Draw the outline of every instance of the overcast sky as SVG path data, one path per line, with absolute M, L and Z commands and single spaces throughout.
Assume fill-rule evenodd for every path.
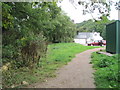
M 83 8 L 83 7 L 79 5 L 77 7 L 76 5 L 77 9 L 75 9 L 75 7 L 68 1 L 70 0 L 64 0 L 58 5 L 61 6 L 62 10 L 69 16 L 70 16 L 71 19 L 74 20 L 75 23 L 79 23 L 85 21 L 86 20 L 93 19 L 91 15 L 91 14 L 87 13 L 89 14 L 83 15 L 83 10 L 82 12 Z M 118 11 L 116 10 L 114 6 L 111 7 L 110 17 L 111 21 L 113 19 L 117 20 L 118 18 Z M 95 18 L 99 16 L 99 14 L 97 10 L 93 15 L 92 13 L 93 17 Z M 117 0 L 112 0 L 115 1 L 119 1 Z

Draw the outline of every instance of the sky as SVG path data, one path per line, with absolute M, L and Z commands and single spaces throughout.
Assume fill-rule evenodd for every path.
M 63 0 L 62 2 L 57 5 L 61 7 L 61 8 L 67 15 L 68 16 L 73 20 L 74 20 L 75 23 L 79 23 L 90 19 L 93 19 L 91 15 L 91 14 L 87 13 L 86 15 L 83 15 L 83 11 L 81 10 L 83 10 L 83 6 L 77 5 L 75 6 L 75 7 L 68 1 L 70 0 Z M 114 6 L 111 7 L 110 18 L 108 19 L 113 20 L 113 19 L 116 20 L 118 19 L 118 12 L 115 8 Z M 99 17 L 98 9 L 97 11 L 96 9 L 95 13 L 92 14 L 95 19 L 96 18 Z M 119 1 L 117 0 L 112 0 L 115 1 Z M 75 8 L 76 7 L 77 7 L 77 9 Z

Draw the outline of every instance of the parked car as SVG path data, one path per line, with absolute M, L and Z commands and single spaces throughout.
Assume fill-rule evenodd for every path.
M 94 42 L 90 43 L 88 43 L 88 46 L 92 46 L 90 45 L 95 46 L 101 46 L 106 45 L 106 40 L 95 40 Z
M 106 45 L 106 40 L 102 40 L 103 45 Z
M 91 43 L 91 45 L 96 46 L 100 46 L 102 44 L 100 40 L 95 40 L 95 41 Z

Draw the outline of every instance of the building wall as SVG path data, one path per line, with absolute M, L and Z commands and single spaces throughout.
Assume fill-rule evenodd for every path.
M 90 43 L 96 40 L 103 40 L 103 39 L 100 35 L 100 33 L 94 32 L 81 32 L 83 33 L 78 33 L 78 36 L 77 34 L 74 40 L 75 43 L 84 44 Z
M 74 42 L 77 43 L 82 44 L 86 44 L 86 39 L 74 39 Z
M 95 32 L 94 34 L 93 32 L 93 37 L 92 37 L 94 41 L 97 40 L 103 40 L 103 39 L 100 35 L 100 33 Z

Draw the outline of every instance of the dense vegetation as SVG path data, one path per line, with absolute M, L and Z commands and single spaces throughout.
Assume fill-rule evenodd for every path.
M 91 19 L 87 21 L 83 21 L 82 23 L 77 23 L 77 31 L 84 32 L 94 32 L 92 31 L 96 32 L 99 32 L 104 39 L 106 39 L 106 25 L 110 23 L 114 22 L 114 20 L 107 20 L 109 19 L 105 16 L 103 16 L 102 15 L 101 20 L 99 20 L 96 22 L 92 20 Z
M 45 79 L 49 77 L 55 77 L 55 72 L 54 74 L 55 70 L 56 70 L 60 67 L 64 65 L 68 62 L 72 60 L 73 57 L 74 59 L 75 54 L 85 51 L 85 50 L 94 48 L 96 47 L 88 46 L 84 46 L 79 44 L 71 43 L 57 43 L 59 44 L 54 44 L 48 45 L 48 50 L 46 56 L 47 57 L 42 58 L 40 62 L 38 63 L 40 63 L 37 68 L 33 68 L 29 70 L 29 68 L 25 67 L 18 70 L 14 70 L 14 69 L 9 70 L 6 72 L 4 72 L 4 77 L 6 78 L 3 78 L 3 87 L 23 87 L 25 85 L 26 87 L 26 84 L 23 83 L 23 81 L 28 83 L 27 85 L 33 83 L 37 82 L 37 81 L 41 82 L 39 81 L 46 81 Z
M 95 83 L 97 88 L 118 88 L 120 84 L 120 78 L 119 80 L 120 75 L 118 67 L 118 56 L 108 56 L 101 54 L 93 53 L 92 57 L 92 61 L 94 69 L 96 70 L 94 74 L 95 78 Z
M 3 25 L 2 27 L 3 33 L 2 31 L 3 37 L 3 65 L 7 64 L 9 62 L 12 66 L 12 68 L 17 68 L 25 66 L 29 66 L 33 67 L 35 65 L 32 65 L 38 63 L 40 59 L 44 54 L 46 52 L 48 43 L 71 42 L 73 41 L 73 39 L 75 32 L 75 26 L 70 19 L 70 18 L 65 15 L 57 5 L 56 2 L 47 2 L 33 3 L 23 2 L 25 3 L 19 2 L 14 3 L 10 2 L 8 3 L 2 3 L 2 21 Z
M 3 72 L 3 88 L 4 86 L 4 85 L 9 86 L 14 82 L 18 83 L 14 77 L 14 76 L 22 80 L 17 80 L 19 81 L 23 80 L 21 77 L 19 78 L 19 74 L 15 72 L 18 71 L 22 68 L 27 68 L 28 71 L 35 68 L 36 67 L 38 67 L 41 63 L 42 58 L 45 57 L 47 50 L 47 45 L 51 43 L 71 42 L 73 42 L 73 40 L 76 30 L 75 24 L 71 21 L 69 17 L 65 15 L 61 8 L 57 6 L 56 2 L 9 2 L 2 2 L 2 49 L 3 49 L 2 56 L 2 60 L 3 64 L 2 68 Z M 14 71 L 15 73 L 12 72 Z

